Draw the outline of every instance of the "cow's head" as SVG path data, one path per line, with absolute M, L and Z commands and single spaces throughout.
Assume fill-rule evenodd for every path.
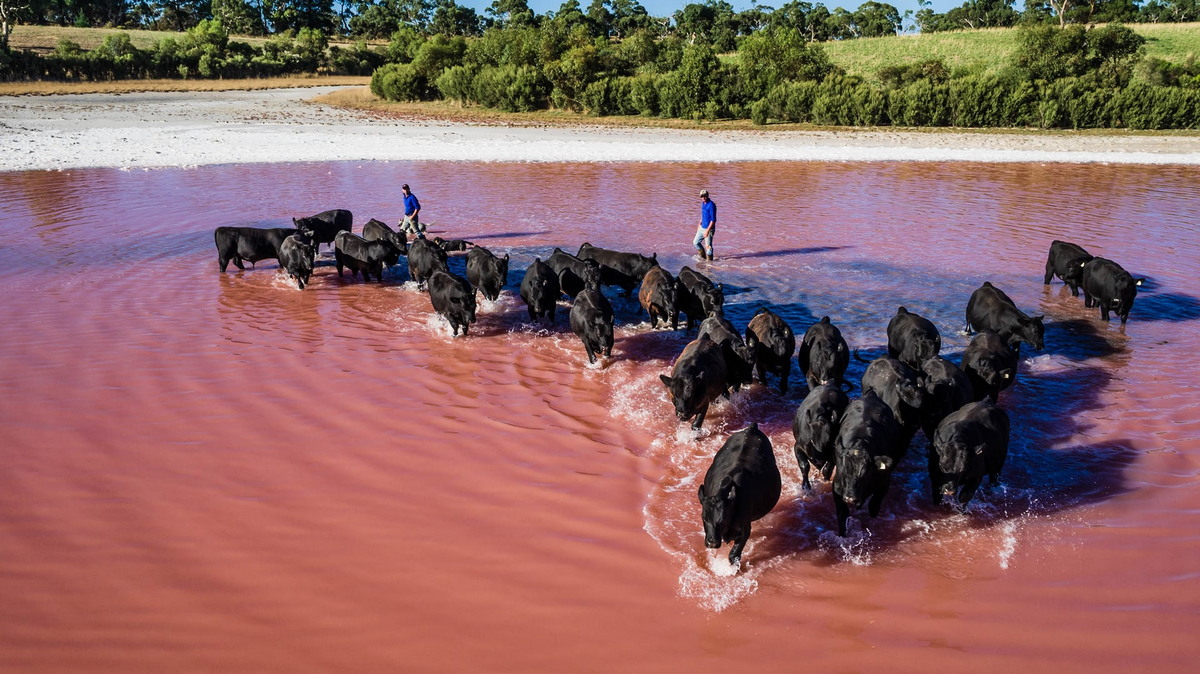
M 695 380 L 688 377 L 670 377 L 660 374 L 660 379 L 668 389 L 674 406 L 677 418 L 682 421 L 692 418 L 698 413 L 699 409 L 705 401 L 705 389 Z
M 737 488 L 735 481 L 732 476 L 726 475 L 711 495 L 702 483 L 698 490 L 698 497 L 702 507 L 702 518 L 705 536 L 705 547 L 710 548 L 719 548 L 725 542 L 731 539 L 730 530 L 734 524 L 733 515 L 736 508 Z
M 1019 317 L 1019 328 L 1017 332 L 1019 339 L 1037 350 L 1042 350 L 1044 347 L 1044 316 L 1039 315 L 1032 317 Z
M 833 489 L 847 505 L 854 507 L 862 505 L 869 496 L 877 473 L 889 473 L 895 463 L 889 456 L 872 456 L 868 450 L 854 442 L 850 447 L 841 447 L 837 453 L 837 469 L 833 477 Z
M 588 259 L 584 261 L 585 268 L 581 277 L 586 289 L 599 290 L 601 281 L 601 270 L 600 266 L 596 261 Z

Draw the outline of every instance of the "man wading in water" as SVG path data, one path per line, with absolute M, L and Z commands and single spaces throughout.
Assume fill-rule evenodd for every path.
M 400 231 L 406 233 L 413 232 L 418 238 L 425 239 L 425 227 L 420 224 L 419 220 L 420 204 L 415 195 L 411 193 L 410 188 L 408 184 L 402 184 L 402 190 L 404 197 L 404 216 L 399 227 Z
M 693 241 L 700 254 L 700 259 L 714 260 L 713 241 L 716 225 L 716 204 L 709 197 L 708 190 L 701 190 L 700 195 L 702 202 L 701 217 L 699 226 Z

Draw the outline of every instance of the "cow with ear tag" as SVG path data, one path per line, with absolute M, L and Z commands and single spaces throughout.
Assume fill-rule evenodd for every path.
M 892 413 L 891 408 L 870 391 L 848 405 L 840 427 L 834 450 L 836 470 L 833 476 L 833 491 L 839 535 L 846 536 L 846 523 L 851 509 L 867 504 L 871 517 L 878 516 L 882 501 L 890 487 L 892 471 L 905 451 L 899 440 L 901 430 Z
M 777 504 L 781 494 L 781 478 L 769 438 L 753 422 L 749 427 L 731 435 L 716 454 L 698 491 L 698 497 L 702 507 L 702 516 L 706 548 L 715 549 L 728 542 L 734 543 L 728 559 L 735 568 L 740 566 L 740 558 L 751 532 L 751 523 L 767 515 Z
M 961 368 L 966 374 L 971 384 L 974 400 L 981 400 L 985 397 L 990 398 L 993 403 L 997 402 L 999 393 L 1010 386 L 1015 382 L 1018 363 L 1018 355 L 1006 345 L 1001 337 L 992 331 L 986 331 L 980 333 L 973 338 L 962 354 Z
M 984 475 L 988 475 L 992 486 L 996 485 L 1007 456 L 1010 430 L 1010 422 L 1007 413 L 988 400 L 968 404 L 948 416 L 939 424 L 932 441 L 934 451 L 929 454 L 929 470 L 933 503 L 940 504 L 943 496 L 956 496 L 960 507 L 965 507 L 981 483 Z
M 1086 308 L 1099 307 L 1101 320 L 1109 321 L 1110 310 L 1121 319 L 1121 324 L 1125 325 L 1137 294 L 1138 288 L 1143 286 L 1146 279 L 1133 277 L 1117 263 L 1107 259 L 1097 257 L 1087 262 L 1082 269 L 1082 286 Z

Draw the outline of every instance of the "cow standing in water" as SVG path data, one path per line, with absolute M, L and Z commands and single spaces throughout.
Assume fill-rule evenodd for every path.
M 1108 321 L 1110 310 L 1121 319 L 1121 325 L 1125 325 L 1137 294 L 1138 288 L 1144 284 L 1145 279 L 1133 277 L 1117 263 L 1104 258 L 1093 258 L 1084 265 L 1082 279 L 1082 285 L 1086 307 L 1099 306 L 1101 320 Z
M 698 497 L 702 507 L 702 516 L 706 548 L 717 549 L 727 542 L 733 543 L 728 559 L 735 568 L 740 567 L 740 558 L 751 532 L 751 523 L 766 516 L 777 504 L 781 494 L 781 478 L 769 438 L 753 422 L 749 427 L 731 435 L 716 454 L 698 490 Z

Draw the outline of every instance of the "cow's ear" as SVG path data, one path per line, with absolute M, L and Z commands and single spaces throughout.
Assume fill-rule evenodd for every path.
M 722 292 L 723 294 L 723 283 L 719 283 L 715 286 L 717 290 Z
M 673 382 L 672 378 L 665 375 L 660 375 L 660 379 L 667 388 L 670 389 L 672 388 Z
M 1146 279 L 1144 278 L 1138 278 L 1136 279 L 1135 280 L 1135 286 L 1141 286 L 1145 283 Z
M 977 455 L 982 455 L 984 451 L 985 447 L 985 445 L 981 445 L 974 447 L 974 453 Z
M 292 219 L 293 221 L 294 227 L 295 225 L 298 229 L 298 222 L 297 218 L 294 217 Z
M 653 253 L 652 254 L 651 259 L 657 261 L 657 253 L 655 252 Z
M 1001 375 L 1003 379 L 1008 379 L 1012 378 L 1012 374 L 1011 370 L 1006 370 L 1002 371 Z
M 706 492 L 705 487 L 703 483 L 701 483 L 698 489 L 698 497 L 702 502 L 706 497 Z
M 837 347 L 837 352 L 841 352 L 846 350 L 846 345 L 843 343 L 839 343 Z
M 504 261 L 509 261 L 509 254 L 506 253 L 503 258 Z
M 1034 316 L 1033 315 L 1032 320 L 1037 322 L 1042 323 L 1044 318 L 1044 315 L 1037 315 L 1039 316 Z
M 893 458 L 886 456 L 876 457 L 876 464 L 880 471 L 890 471 L 894 464 Z
M 723 479 L 719 488 L 718 493 L 723 500 L 729 500 L 735 498 L 736 489 L 736 485 L 731 476 L 727 476 Z

